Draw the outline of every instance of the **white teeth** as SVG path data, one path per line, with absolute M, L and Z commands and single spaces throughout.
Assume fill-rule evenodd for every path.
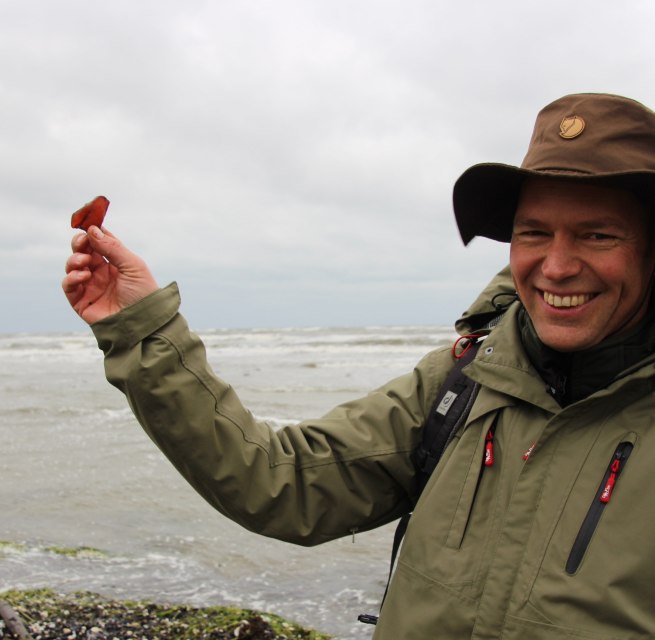
M 544 291 L 543 295 L 544 301 L 548 304 L 557 308 L 566 307 L 575 307 L 583 304 L 589 301 L 593 297 L 589 294 L 584 294 L 560 296 Z

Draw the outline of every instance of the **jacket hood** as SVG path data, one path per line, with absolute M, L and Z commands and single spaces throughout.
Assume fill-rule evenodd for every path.
M 497 320 L 505 311 L 508 307 L 518 299 L 510 271 L 509 264 L 497 274 L 488 284 L 469 308 L 463 312 L 455 324 L 456 331 L 461 335 L 490 331 Z

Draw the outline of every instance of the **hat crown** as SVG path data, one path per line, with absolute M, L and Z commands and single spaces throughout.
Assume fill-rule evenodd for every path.
M 543 108 L 538 114 L 527 153 L 520 167 L 495 163 L 478 164 L 466 170 L 455 183 L 453 194 L 453 204 L 460 235 L 466 245 L 476 235 L 506 242 L 511 240 L 512 226 L 522 184 L 527 177 L 553 177 L 584 182 L 598 182 L 633 191 L 655 214 L 655 113 L 640 103 L 624 97 L 608 94 L 583 93 L 564 96 Z
M 543 108 L 538 114 L 529 147 L 520 168 L 550 174 L 576 174 L 589 177 L 648 171 L 655 171 L 655 113 L 638 102 L 621 96 L 588 93 L 564 96 Z

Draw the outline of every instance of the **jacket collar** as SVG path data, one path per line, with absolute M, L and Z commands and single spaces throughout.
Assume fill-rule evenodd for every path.
M 515 303 L 509 307 L 496 326 L 485 339 L 474 360 L 465 370 L 468 376 L 485 387 L 492 389 L 505 396 L 504 400 L 499 397 L 498 406 L 486 408 L 493 409 L 513 403 L 515 398 L 540 407 L 547 411 L 554 413 L 560 408 L 556 401 L 546 390 L 546 384 L 528 357 L 521 340 L 518 324 L 519 304 Z
M 572 353 L 560 353 L 544 345 L 538 337 L 531 320 L 522 306 L 517 317 L 522 341 L 529 358 L 547 384 L 550 392 L 562 406 L 578 401 L 607 386 L 624 375 L 629 370 L 642 361 L 647 361 L 655 351 L 655 328 L 654 315 L 652 310 L 645 319 L 630 332 L 617 336 L 611 336 L 592 348 Z
M 532 404 L 552 413 L 558 413 L 561 408 L 585 399 L 593 394 L 605 395 L 614 393 L 620 388 L 625 391 L 626 386 L 636 384 L 644 387 L 641 392 L 633 390 L 629 395 L 647 392 L 655 375 L 655 323 L 652 317 L 625 337 L 609 339 L 594 349 L 577 353 L 568 365 L 568 371 L 572 381 L 568 383 L 569 402 L 559 403 L 555 398 L 548 377 L 533 362 L 538 356 L 528 354 L 530 347 L 526 349 L 521 329 L 522 304 L 515 302 L 508 309 L 498 324 L 485 340 L 475 359 L 466 369 L 466 373 L 474 380 L 499 393 L 495 406 L 485 407 L 490 410 L 513 404 L 518 399 Z

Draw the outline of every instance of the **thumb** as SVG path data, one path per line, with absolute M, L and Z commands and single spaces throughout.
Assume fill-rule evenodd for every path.
M 87 232 L 91 248 L 97 253 L 104 257 L 110 264 L 121 270 L 128 268 L 138 261 L 138 257 L 126 248 L 116 236 L 97 226 L 91 226 Z
M 111 269 L 116 279 L 118 297 L 117 302 L 120 308 L 124 307 L 135 302 L 158 289 L 158 284 L 149 269 L 147 264 L 136 254 L 127 249 L 118 238 L 106 230 L 92 225 L 87 232 L 90 246 L 95 253 L 105 259 L 113 269 Z

